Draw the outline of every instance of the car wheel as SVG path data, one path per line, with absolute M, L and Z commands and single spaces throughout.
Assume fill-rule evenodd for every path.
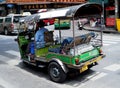
M 7 35 L 8 35 L 8 31 L 6 27 L 4 30 L 4 34 Z
M 51 62 L 48 67 L 48 71 L 50 78 L 52 81 L 60 83 L 65 81 L 66 77 L 66 74 L 65 73 L 59 64 L 55 62 Z

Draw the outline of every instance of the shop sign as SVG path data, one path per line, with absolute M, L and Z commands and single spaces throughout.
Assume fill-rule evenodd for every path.
M 38 5 L 25 5 L 24 4 L 23 9 L 35 9 L 46 8 L 48 6 L 44 5 L 40 5 L 36 4 Z
M 114 26 L 115 24 L 115 18 L 108 18 L 110 17 L 106 18 L 106 26 Z
M 107 12 L 109 10 L 115 10 L 115 7 L 113 6 L 114 7 L 110 6 L 108 7 L 106 7 Z

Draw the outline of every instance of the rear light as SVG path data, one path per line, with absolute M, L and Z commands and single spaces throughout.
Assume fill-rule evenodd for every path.
M 79 62 L 79 58 L 76 58 L 75 61 L 75 62 L 78 66 Z
M 14 28 L 14 24 L 10 24 L 10 27 L 13 28 Z
M 99 49 L 99 53 L 102 54 L 102 49 Z

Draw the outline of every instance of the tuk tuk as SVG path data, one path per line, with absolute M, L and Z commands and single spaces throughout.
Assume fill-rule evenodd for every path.
M 25 30 L 20 32 L 18 35 L 17 42 L 18 42 L 21 58 L 21 60 L 25 63 L 26 63 L 39 67 L 47 67 L 49 76 L 50 76 L 50 79 L 55 82 L 64 82 L 67 76 L 68 72 L 69 72 L 74 69 L 75 71 L 79 71 L 81 73 L 96 65 L 99 60 L 104 59 L 102 58 L 106 55 L 102 52 L 101 46 L 102 47 L 99 43 L 98 45 L 97 42 L 93 43 L 91 42 L 96 39 L 96 33 L 94 32 L 89 31 L 85 30 L 78 30 L 76 26 L 77 22 L 78 19 L 82 17 L 90 17 L 101 16 L 102 10 L 102 6 L 98 4 L 94 3 L 84 3 L 86 4 L 77 5 L 69 7 L 63 8 L 58 9 L 41 13 L 39 13 L 26 17 L 23 20 L 22 18 L 21 24 L 25 24 L 25 25 L 30 22 L 34 23 L 33 24 L 33 28 L 32 30 L 28 30 L 28 28 L 25 28 Z M 35 45 L 36 45 L 34 36 L 35 34 L 36 23 L 40 20 L 49 19 L 50 18 L 61 20 L 62 19 L 70 19 L 71 21 L 71 26 L 69 30 L 63 30 L 60 28 L 56 30 L 50 31 L 44 33 L 45 47 L 39 48 L 35 47 Z M 27 53 L 28 44 L 30 43 L 32 42 L 31 46 L 30 47 L 30 55 L 28 54 Z M 57 39 L 54 39 L 54 32 L 57 31 L 59 32 L 58 35 Z

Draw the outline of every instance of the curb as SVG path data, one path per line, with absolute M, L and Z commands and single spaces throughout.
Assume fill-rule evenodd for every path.
M 119 32 L 113 28 L 104 28 L 106 29 L 102 30 L 104 33 L 113 33 L 120 34 L 120 32 Z M 91 31 L 101 32 L 99 31 L 101 31 L 101 28 L 97 28 L 85 27 L 84 29 Z

